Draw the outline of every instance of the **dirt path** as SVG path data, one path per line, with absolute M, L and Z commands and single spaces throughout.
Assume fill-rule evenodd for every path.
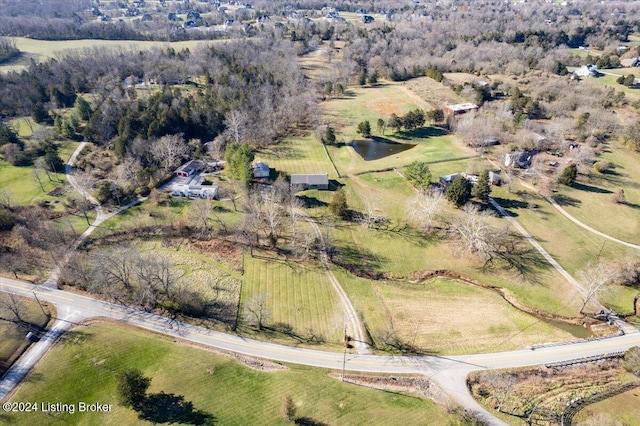
M 110 213 L 106 213 L 99 202 L 78 184 L 72 173 L 74 165 L 78 155 L 87 144 L 84 140 L 76 149 L 71 156 L 65 166 L 65 177 L 76 192 L 93 204 L 97 214 L 95 219 L 87 228 L 74 242 L 65 255 L 62 262 L 55 268 L 48 278 L 44 281 L 42 285 L 47 287 L 56 288 L 62 268 L 67 264 L 73 254 L 84 240 L 86 240 L 101 224 L 114 216 L 147 199 L 149 197 L 143 197 L 135 200 L 125 205 Z

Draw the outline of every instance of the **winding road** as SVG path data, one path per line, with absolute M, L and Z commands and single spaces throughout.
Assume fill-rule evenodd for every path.
M 149 330 L 203 345 L 256 357 L 291 363 L 338 370 L 343 369 L 343 354 L 339 352 L 329 352 L 291 347 L 248 339 L 174 321 L 162 316 L 76 294 L 0 277 L 0 291 L 8 292 L 27 297 L 37 297 L 55 305 L 59 314 L 52 328 L 41 341 L 33 345 L 14 367 L 5 375 L 0 385 L 0 400 L 7 398 L 16 386 L 63 332 L 78 322 L 91 318 L 107 318 L 121 321 Z M 492 416 L 473 399 L 466 389 L 466 376 L 472 371 L 479 370 L 530 366 L 567 360 L 625 350 L 631 347 L 640 345 L 640 333 L 636 331 L 619 337 L 531 349 L 524 349 L 506 352 L 443 357 L 432 356 L 416 357 L 349 354 L 344 365 L 345 370 L 364 372 L 402 374 L 423 374 L 436 383 L 454 399 L 468 409 L 475 411 L 486 422 L 493 425 L 506 425 L 502 421 Z

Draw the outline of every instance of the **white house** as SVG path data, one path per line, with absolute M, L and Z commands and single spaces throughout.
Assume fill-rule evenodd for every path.
M 575 70 L 574 73 L 575 75 L 583 77 L 589 76 L 596 77 L 600 75 L 600 73 L 597 67 L 597 66 L 591 64 L 587 64 Z

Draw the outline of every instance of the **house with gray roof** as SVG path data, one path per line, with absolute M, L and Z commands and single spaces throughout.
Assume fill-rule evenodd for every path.
M 311 189 L 320 189 L 325 190 L 329 189 L 329 183 L 328 174 L 292 174 L 290 178 L 290 182 L 292 187 L 299 188 L 302 190 Z

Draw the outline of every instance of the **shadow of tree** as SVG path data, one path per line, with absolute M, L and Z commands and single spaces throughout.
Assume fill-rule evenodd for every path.
M 316 198 L 317 197 L 312 197 L 305 195 L 297 195 L 297 198 L 303 202 L 304 208 L 312 208 L 325 207 L 329 204 L 325 202 Z
M 295 419 L 295 423 L 296 425 L 307 426 L 327 426 L 329 425 L 323 422 L 319 421 L 318 421 L 309 417 L 300 417 Z
M 514 212 L 514 209 L 525 209 L 529 208 L 529 203 L 519 200 L 508 199 L 497 197 L 492 198 L 502 207 L 513 217 L 518 217 L 518 214 Z
M 424 127 L 411 131 L 402 131 L 395 134 L 398 137 L 402 139 L 413 139 L 420 138 L 424 139 L 432 137 L 437 137 L 446 135 L 447 133 L 444 129 L 436 127 Z
M 385 260 L 385 259 L 364 248 L 351 245 L 336 247 L 331 256 L 331 261 L 351 271 L 354 269 L 361 271 L 368 274 L 380 269 Z
M 595 193 L 606 194 L 610 194 L 613 192 L 612 191 L 594 186 L 582 184 L 580 183 L 575 183 L 571 186 L 574 188 L 580 190 Z
M 581 201 L 575 198 L 571 197 L 561 194 L 557 194 L 553 196 L 553 198 L 559 205 L 564 206 L 576 207 L 580 206 L 581 202 Z
M 185 401 L 184 396 L 161 392 L 148 395 L 139 410 L 138 415 L 140 419 L 149 421 L 156 424 L 168 423 L 172 423 L 196 425 L 215 425 L 215 417 L 211 414 L 200 410 L 194 409 L 193 403 L 189 401 Z

